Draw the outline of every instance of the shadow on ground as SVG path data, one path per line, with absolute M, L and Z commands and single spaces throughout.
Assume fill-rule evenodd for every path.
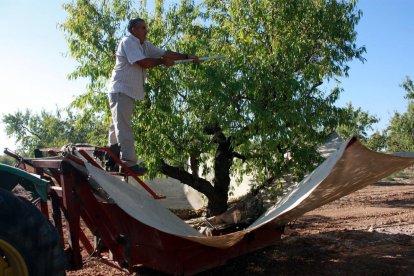
M 383 187 L 387 187 L 404 186 L 414 186 L 414 183 L 403 183 L 403 184 L 400 182 L 386 182 L 381 181 L 377 182 L 373 184 L 371 184 L 372 186 Z
M 198 275 L 327 275 L 412 275 L 414 267 L 414 237 L 400 234 L 392 235 L 374 232 L 356 231 L 338 231 L 302 236 L 288 237 L 276 245 L 248 255 L 232 260 L 225 266 L 210 270 Z

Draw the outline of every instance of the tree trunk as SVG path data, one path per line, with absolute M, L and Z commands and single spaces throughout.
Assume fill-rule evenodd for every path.
M 229 141 L 225 141 L 219 144 L 217 150 L 214 162 L 214 178 L 213 180 L 214 186 L 208 181 L 184 170 L 176 167 L 173 167 L 165 163 L 161 166 L 161 172 L 168 176 L 176 179 L 185 184 L 186 184 L 200 192 L 206 196 L 208 200 L 207 211 L 207 216 L 214 216 L 222 213 L 226 211 L 228 207 L 227 200 L 228 202 L 228 194 L 230 182 L 230 169 L 232 162 L 232 155 Z
M 218 145 L 215 157 L 214 164 L 214 177 L 213 181 L 214 185 L 214 197 L 209 200 L 207 208 L 207 216 L 213 216 L 218 215 L 226 211 L 228 207 L 228 194 L 230 183 L 230 169 L 233 162 L 233 151 L 231 145 L 230 139 L 226 138 L 221 131 L 215 135 L 215 141 Z
M 174 178 L 204 194 L 208 198 L 207 212 L 207 216 L 216 216 L 226 211 L 228 207 L 228 194 L 230 183 L 230 169 L 233 163 L 233 157 L 240 157 L 238 154 L 234 153 L 231 144 L 231 138 L 226 138 L 225 136 L 219 127 L 213 127 L 205 131 L 209 134 L 214 135 L 213 142 L 217 144 L 217 149 L 214 162 L 214 175 L 213 184 L 206 180 L 199 177 L 197 173 L 198 169 L 198 164 L 194 163 L 198 160 L 193 156 L 191 157 L 192 173 L 187 172 L 183 169 L 170 166 L 164 163 L 161 168 L 161 172 L 170 177 Z

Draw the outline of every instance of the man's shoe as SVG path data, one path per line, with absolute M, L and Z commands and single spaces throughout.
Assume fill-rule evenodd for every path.
M 144 167 L 137 164 L 135 165 L 134 165 L 130 167 L 128 167 L 131 171 L 137 174 L 144 174 L 148 171 L 147 168 Z

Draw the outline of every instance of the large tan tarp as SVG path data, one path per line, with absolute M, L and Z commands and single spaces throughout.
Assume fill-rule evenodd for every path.
M 222 236 L 205 237 L 150 197 L 146 193 L 99 169 L 87 164 L 87 169 L 91 178 L 96 181 L 125 212 L 139 221 L 160 231 L 194 241 L 208 246 L 220 248 L 227 248 L 237 243 L 248 233 L 264 225 L 281 226 L 301 216 L 305 213 L 371 184 L 395 172 L 414 164 L 414 157 L 407 154 L 401 154 L 405 157 L 374 152 L 367 149 L 357 139 L 352 138 L 342 144 L 339 150 L 335 152 L 302 181 L 298 184 L 281 200 L 269 209 L 247 229 Z

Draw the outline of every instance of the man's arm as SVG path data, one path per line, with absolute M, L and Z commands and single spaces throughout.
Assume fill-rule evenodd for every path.
M 170 58 L 166 57 L 161 57 L 163 58 L 147 58 L 137 61 L 136 63 L 140 66 L 146 69 L 154 67 L 160 65 L 164 65 L 168 67 L 174 65 L 174 60 Z
M 170 51 L 168 50 L 169 51 L 165 51 L 164 55 L 160 58 L 147 58 L 137 61 L 136 63 L 140 66 L 147 69 L 150 68 L 160 65 L 164 65 L 168 67 L 174 65 L 174 61 L 176 60 L 185 59 L 193 59 L 193 62 L 196 63 L 199 61 L 197 56 Z
M 189 59 L 199 60 L 198 59 L 198 58 L 199 57 L 187 54 L 186 54 L 170 51 L 169 50 L 164 53 L 163 57 L 170 58 L 174 60 Z

